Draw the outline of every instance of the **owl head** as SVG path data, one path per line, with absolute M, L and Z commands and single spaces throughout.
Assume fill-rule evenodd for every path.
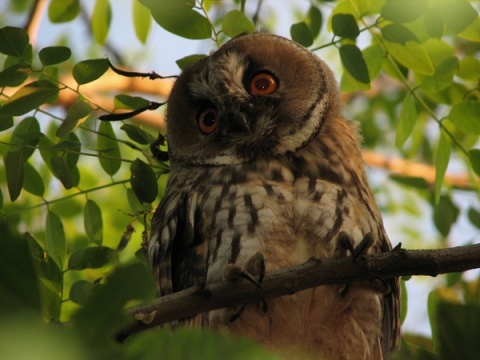
M 337 88 L 333 75 L 327 65 L 306 48 L 285 38 L 265 33 L 256 33 L 235 37 L 215 52 L 191 65 L 177 79 L 170 96 L 166 115 L 170 158 L 172 164 L 221 166 L 245 163 L 259 157 L 273 157 L 296 151 L 304 146 L 317 135 L 330 113 L 337 112 Z

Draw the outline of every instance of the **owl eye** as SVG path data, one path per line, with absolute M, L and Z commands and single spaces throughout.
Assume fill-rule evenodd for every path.
M 197 116 L 197 120 L 199 128 L 202 133 L 206 135 L 211 134 L 217 127 L 219 122 L 219 118 L 216 108 L 210 107 L 202 110 Z
M 274 76 L 268 73 L 257 73 L 252 79 L 250 84 L 250 88 L 252 93 L 258 95 L 267 95 L 271 94 L 276 91 L 277 86 L 277 82 Z

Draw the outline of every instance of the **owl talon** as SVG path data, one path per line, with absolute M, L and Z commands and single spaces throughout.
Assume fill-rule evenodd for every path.
M 240 309 L 240 310 L 233 314 L 228 317 L 228 322 L 232 323 L 233 322 L 237 320 L 242 314 L 245 309 L 247 304 L 245 303 Z
M 367 233 L 356 247 L 353 247 L 351 237 L 343 231 L 339 233 L 338 238 L 339 243 L 345 250 L 349 250 L 351 252 L 353 261 L 355 262 L 357 258 L 361 255 L 366 253 L 366 252 L 374 242 L 371 232 Z

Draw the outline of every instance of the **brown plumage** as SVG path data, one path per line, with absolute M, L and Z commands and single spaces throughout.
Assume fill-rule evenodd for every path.
M 165 195 L 153 218 L 149 254 L 162 295 L 200 284 L 204 285 L 226 279 L 232 266 L 257 276 L 264 259 L 267 272 L 303 263 L 312 256 L 323 258 L 350 256 L 342 239 L 356 247 L 368 233 L 373 240 L 365 253 L 385 252 L 391 248 L 380 214 L 366 180 L 360 149 L 357 125 L 342 116 L 334 77 L 327 65 L 308 50 L 286 39 L 269 34 L 257 33 L 234 38 L 209 57 L 197 62 L 184 71 L 175 84 L 168 103 L 167 115 L 168 139 L 171 171 Z M 248 304 L 244 312 L 232 323 L 227 319 L 239 309 L 224 309 L 202 314 L 187 322 L 191 325 L 224 328 L 231 332 L 246 335 L 275 350 L 290 351 L 298 356 L 332 359 L 383 359 L 397 345 L 400 331 L 398 281 L 390 281 L 390 292 L 386 293 L 369 283 L 353 284 L 342 298 L 343 286 L 321 286 L 268 301 L 268 313 L 263 313 L 259 304 Z

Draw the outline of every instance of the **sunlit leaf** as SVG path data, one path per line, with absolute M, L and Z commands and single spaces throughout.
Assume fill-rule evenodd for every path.
M 423 46 L 417 42 L 409 41 L 403 45 L 387 41 L 383 41 L 388 51 L 398 62 L 407 68 L 424 75 L 432 75 L 435 73 L 435 69 L 431 60 L 428 54 Z
M 28 77 L 32 70 L 29 64 L 22 63 L 18 63 L 6 68 L 0 72 L 0 87 L 12 87 L 21 85 Z
M 480 79 L 480 61 L 477 57 L 471 56 L 467 56 L 462 58 L 459 63 L 459 67 L 458 71 L 456 75 L 463 79 L 471 80 Z
M 121 130 L 125 131 L 127 133 L 128 137 L 134 141 L 144 145 L 149 144 L 153 141 L 153 137 L 150 135 L 145 131 L 141 129 L 137 126 L 129 124 L 124 124 L 126 125 L 122 125 Z
M 0 109 L 1 114 L 8 114 L 16 116 L 23 115 L 39 107 L 41 105 L 53 101 L 59 92 L 58 86 L 47 80 L 38 80 L 24 86 L 14 93 Z
M 74 302 L 80 305 L 84 305 L 91 294 L 93 290 L 94 286 L 94 284 L 88 281 L 84 280 L 79 280 L 72 284 L 69 294 L 69 300 Z
M 28 162 L 24 162 L 24 175 L 23 188 L 30 193 L 39 196 L 43 196 L 45 189 L 44 183 L 42 177 L 34 167 Z
M 97 245 L 101 245 L 103 240 L 103 223 L 101 210 L 95 201 L 88 199 L 85 205 L 84 212 L 84 226 L 86 234 L 89 240 Z
M 244 13 L 238 10 L 230 10 L 225 16 L 222 23 L 222 30 L 227 36 L 234 37 L 242 33 L 250 33 L 254 31 L 255 27 L 253 23 L 246 17 Z
M 5 156 L 4 160 L 7 183 L 9 193 L 11 201 L 15 201 L 18 197 L 21 191 L 23 185 L 24 179 L 24 155 L 22 151 L 8 151 Z
M 192 9 L 193 5 L 189 1 L 183 0 L 172 1 L 168 0 L 139 0 L 143 5 L 149 8 L 154 19 L 162 28 L 172 33 L 188 39 L 205 39 L 211 37 L 211 25 L 207 18 L 206 18 L 198 12 Z
M 476 20 L 469 25 L 460 33 L 458 35 L 459 38 L 464 39 L 468 41 L 475 42 L 480 42 L 480 18 L 477 18 Z
M 441 18 L 436 11 L 427 11 L 424 16 L 424 23 L 425 29 L 428 35 L 432 38 L 440 38 L 443 36 L 444 32 L 444 24 Z
M 466 100 L 466 101 L 456 104 L 451 108 L 450 113 L 448 117 L 455 125 L 458 129 L 466 134 L 473 134 L 480 135 L 480 123 L 479 119 L 480 109 L 480 101 Z
M 311 46 L 313 43 L 313 36 L 309 28 L 305 22 L 297 22 L 299 23 L 292 24 L 290 28 L 290 33 L 292 40 L 306 47 Z
M 132 9 L 133 21 L 136 37 L 145 45 L 150 30 L 152 17 L 148 8 L 141 4 L 141 2 L 137 0 L 133 0 L 132 5 Z
M 438 335 L 438 322 L 437 313 L 438 305 L 440 301 L 440 297 L 436 291 L 431 291 L 428 296 L 427 304 L 427 308 L 430 325 L 432 334 L 432 338 L 434 345 L 434 350 L 438 348 L 438 344 L 439 340 Z
M 359 34 L 359 28 L 357 23 L 353 15 L 349 14 L 335 14 L 332 18 L 332 29 L 334 34 L 338 36 L 346 38 L 355 39 Z
M 56 23 L 68 22 L 74 19 L 80 12 L 80 5 L 79 0 L 51 0 L 49 6 L 48 11 L 48 15 L 51 22 Z
M 439 15 L 446 26 L 456 33 L 459 33 L 466 29 L 466 28 L 478 18 L 478 14 L 474 7 L 466 0 L 437 0 L 432 2 L 432 6 Z
M 480 149 L 470 149 L 468 153 L 470 162 L 473 170 L 474 170 L 478 177 L 479 175 L 480 177 Z
M 120 151 L 116 137 L 111 124 L 108 122 L 100 122 L 98 138 L 97 139 L 97 146 L 99 154 L 99 161 L 101 165 L 105 172 L 111 176 L 115 174 L 120 168 L 121 164 L 121 156 Z
M 439 141 L 437 148 L 437 152 L 435 158 L 435 167 L 436 171 L 435 176 L 435 203 L 438 204 L 440 197 L 445 173 L 449 162 L 451 151 L 451 145 L 448 137 L 441 130 Z
M 428 3 L 426 0 L 386 0 L 385 4 L 382 8 L 380 14 L 384 18 L 393 22 L 403 23 L 407 23 L 415 20 L 421 16 L 426 12 Z
M 367 66 L 360 50 L 358 47 L 352 44 L 343 45 L 339 50 L 341 62 L 345 68 L 357 81 L 367 84 L 370 82 L 370 79 Z
M 71 51 L 70 48 L 63 46 L 55 46 L 53 47 L 45 47 L 39 51 L 39 56 L 40 60 L 44 66 L 53 65 L 61 63 L 69 59 L 71 55 Z
M 192 54 L 194 55 L 190 55 L 177 60 L 176 61 L 177 66 L 182 70 L 184 70 L 190 65 L 196 62 L 201 59 L 205 58 L 208 55 L 200 54 Z
M 363 57 L 366 63 L 370 80 L 374 79 L 380 74 L 385 57 L 385 54 L 381 47 L 377 45 L 372 45 L 362 50 Z
M 73 67 L 72 73 L 74 78 L 79 85 L 85 84 L 93 81 L 97 79 L 103 75 L 109 68 L 109 64 L 107 59 L 88 59 L 90 60 L 85 60 L 78 63 Z
M 104 45 L 108 35 L 111 19 L 111 8 L 109 0 L 96 0 L 92 15 L 91 24 L 93 36 L 96 42 L 101 45 Z
M 66 117 L 59 127 L 56 132 L 56 136 L 62 138 L 68 135 L 72 131 L 84 122 L 85 122 L 93 110 L 92 107 L 85 101 L 81 100 L 77 102 L 70 108 Z
M 142 202 L 150 203 L 155 200 L 158 194 L 158 187 L 156 178 L 154 173 L 150 166 L 149 166 L 139 159 L 136 159 L 131 165 L 131 176 L 130 180 L 132 188 L 138 198 Z
M 46 219 L 45 237 L 46 249 L 47 255 L 57 264 L 60 269 L 62 269 L 65 261 L 66 253 L 66 241 L 64 229 L 63 224 L 61 220 L 58 215 L 51 211 L 48 211 Z
M 20 28 L 7 26 L 7 27 L 0 28 L 0 53 L 1 53 L 19 58 L 23 58 L 28 50 L 29 44 L 29 38 L 28 33 L 24 30 Z
M 399 120 L 397 126 L 396 132 L 395 145 L 399 148 L 401 148 L 412 132 L 417 120 L 417 114 L 415 104 L 412 93 L 407 93 L 402 105 L 399 116 Z
M 418 39 L 414 33 L 404 26 L 396 23 L 387 25 L 381 29 L 384 39 L 390 42 L 394 43 L 398 43 L 403 45 L 409 41 L 414 41 L 418 42 Z
M 77 250 L 73 253 L 71 255 L 68 261 L 68 269 L 72 270 L 95 269 L 106 265 L 111 262 L 115 255 L 114 250 L 108 247 L 102 246 L 95 246 L 93 247 L 88 247 Z

